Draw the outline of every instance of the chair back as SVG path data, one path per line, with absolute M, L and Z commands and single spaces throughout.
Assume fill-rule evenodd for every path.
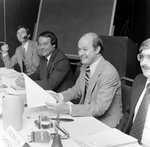
M 123 113 L 124 114 L 127 108 L 127 106 L 131 98 L 132 90 L 132 86 L 131 88 L 133 81 L 134 80 L 129 78 L 123 77 L 121 79 L 122 84 L 121 82 L 122 97 L 122 101 Z M 126 83 L 130 83 L 129 82 L 131 83 L 127 85 Z

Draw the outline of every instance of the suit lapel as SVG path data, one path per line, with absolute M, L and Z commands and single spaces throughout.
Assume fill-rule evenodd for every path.
M 134 90 L 134 92 L 132 97 L 134 97 L 133 101 L 130 103 L 132 103 L 131 110 L 132 115 L 133 114 L 137 103 L 145 87 L 146 79 L 143 75 L 144 80 L 142 79 L 143 80 L 139 80 L 141 81 L 137 83 L 139 84 L 135 85 Z
M 103 71 L 103 67 L 105 60 L 101 55 L 101 57 L 100 62 L 98 64 L 92 76 L 89 81 L 89 87 L 88 87 L 86 96 L 85 103 L 89 103 L 91 98 L 92 92 L 95 86 L 98 81 L 99 76 L 102 72 Z
M 30 58 L 32 55 L 32 43 L 29 39 L 28 41 L 28 45 L 27 52 L 27 59 L 31 66 Z
M 22 57 L 23 59 L 22 46 L 19 46 L 17 52 L 18 63 L 21 69 L 21 72 L 23 72 Z

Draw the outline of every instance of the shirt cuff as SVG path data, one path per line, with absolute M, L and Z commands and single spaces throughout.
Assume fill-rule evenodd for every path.
M 58 92 L 58 97 L 59 95 L 60 99 L 64 100 L 64 98 L 63 94 L 59 93 Z
M 2 53 L 2 56 L 5 57 L 8 53 L 7 51 L 6 53 Z
M 69 105 L 69 115 L 72 115 L 72 108 L 71 104 L 67 104 Z

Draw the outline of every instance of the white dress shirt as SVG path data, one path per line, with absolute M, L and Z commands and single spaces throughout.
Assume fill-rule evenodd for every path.
M 26 54 L 27 53 L 29 41 L 28 41 L 23 45 L 22 46 L 25 50 Z
M 143 132 L 141 142 L 144 147 L 150 147 L 150 104 L 148 110 L 145 123 Z M 138 101 L 135 109 L 135 113 L 133 121 L 134 123 L 135 118 L 141 103 L 143 98 L 146 91 L 146 87 L 149 82 L 150 84 L 150 80 L 148 78 L 147 81 L 145 85 L 145 87 Z

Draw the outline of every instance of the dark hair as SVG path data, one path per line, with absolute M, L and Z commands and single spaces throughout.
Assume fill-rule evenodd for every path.
M 57 37 L 56 38 L 55 34 L 49 31 L 44 31 L 46 32 L 42 32 L 39 36 L 40 38 L 41 36 L 44 37 L 48 38 L 48 36 L 51 40 L 51 44 L 56 46 L 54 47 L 57 48 L 58 44 L 57 46 L 58 42 Z
M 102 54 L 104 50 L 103 43 L 101 37 L 98 35 L 94 35 L 93 38 L 93 46 L 95 50 L 99 45 L 101 48 L 101 49 L 99 53 L 101 53 Z
M 25 29 L 27 33 L 27 35 L 30 35 L 30 32 L 29 27 L 28 29 L 25 25 L 21 25 L 17 27 L 19 28 L 16 29 L 16 34 L 18 30 L 22 28 L 26 28 Z

